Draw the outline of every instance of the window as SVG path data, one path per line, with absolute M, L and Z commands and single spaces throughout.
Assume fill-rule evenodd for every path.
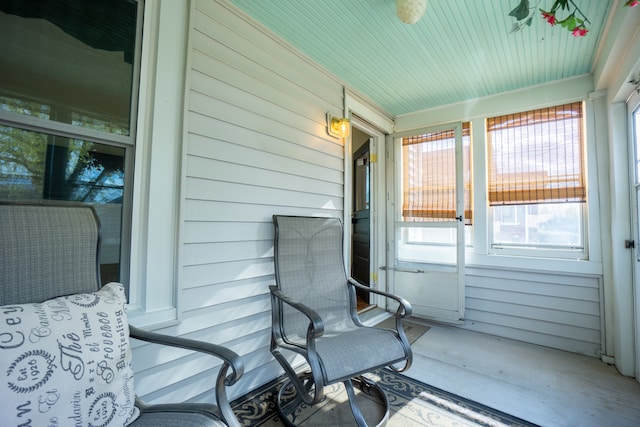
M 46 2 L 5 1 L 0 4 L 0 24 L 4 38 L 0 46 L 0 200 L 27 200 L 50 199 L 94 204 L 102 225 L 101 275 L 103 283 L 114 280 L 127 282 L 128 266 L 123 260 L 128 252 L 126 226 L 129 217 L 131 169 L 134 145 L 137 80 L 135 61 L 142 5 L 126 0 L 105 0 L 86 2 L 66 0 L 50 0 Z
M 581 102 L 496 117 L 487 119 L 488 199 L 492 212 L 492 248 L 530 248 L 567 251 L 584 251 L 584 208 L 587 198 L 584 159 L 584 137 L 583 104 Z
M 431 222 L 452 221 L 456 219 L 456 200 L 455 139 L 454 131 L 448 130 L 406 137 L 402 141 L 403 188 L 402 201 L 402 222 Z M 471 122 L 463 122 L 462 127 L 464 193 L 464 211 L 465 229 L 465 243 L 471 245 L 471 227 L 473 219 L 472 204 L 471 141 Z M 424 229 L 409 226 L 403 239 L 412 244 L 433 245 L 442 250 L 442 245 L 449 246 L 455 245 L 457 238 L 454 230 L 445 228 L 434 228 Z
M 402 216 L 403 221 L 450 221 L 456 219 L 456 182 L 455 159 L 455 136 L 453 131 L 442 131 L 402 138 L 403 181 Z M 465 223 L 470 226 L 472 222 L 471 200 L 472 196 L 470 156 L 470 123 L 466 121 L 463 125 L 463 162 Z

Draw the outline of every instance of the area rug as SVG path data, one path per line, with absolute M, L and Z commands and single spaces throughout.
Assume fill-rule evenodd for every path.
M 381 369 L 367 376 L 378 383 L 384 391 L 389 401 L 390 413 L 387 427 L 415 427 L 419 426 L 468 427 L 476 426 L 495 427 L 536 427 L 536 425 L 521 419 L 447 392 L 386 369 Z M 351 413 L 343 386 L 339 384 L 325 388 L 326 400 L 310 408 L 303 404 L 294 414 L 291 420 L 301 427 L 336 426 L 354 426 L 355 422 Z M 275 427 L 283 425 L 275 409 L 275 398 L 280 387 L 286 379 L 281 378 L 234 402 L 233 409 L 243 426 Z M 371 426 L 376 424 L 382 413 L 380 402 L 365 392 L 358 392 L 357 396 L 362 410 Z

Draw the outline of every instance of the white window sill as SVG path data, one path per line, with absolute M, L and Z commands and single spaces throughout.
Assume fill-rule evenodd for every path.
M 176 308 L 170 308 L 148 312 L 143 311 L 139 306 L 131 305 L 127 305 L 127 316 L 130 323 L 134 326 L 146 329 L 158 329 L 174 325 L 178 323 L 177 312 Z

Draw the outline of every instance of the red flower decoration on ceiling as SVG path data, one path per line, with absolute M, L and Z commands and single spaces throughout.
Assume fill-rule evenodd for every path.
M 577 27 L 573 29 L 572 34 L 575 37 L 584 37 L 587 33 L 589 30 L 583 27 Z
M 546 12 L 542 12 L 542 15 L 545 20 L 551 25 L 555 25 L 556 23 L 556 19 L 555 15 Z
M 583 37 L 587 35 L 591 23 L 585 15 L 578 7 L 573 0 L 554 0 L 549 10 L 539 9 L 542 17 L 547 23 L 553 26 L 559 25 L 571 32 L 574 37 Z M 513 26 L 511 32 L 515 32 L 521 30 L 525 25 L 530 26 L 537 7 L 543 0 L 538 0 L 535 7 L 530 7 L 529 0 L 521 0 L 519 5 L 510 12 L 508 16 L 512 16 L 517 20 Z M 627 0 L 624 5 L 628 7 L 633 7 L 640 4 L 640 0 Z

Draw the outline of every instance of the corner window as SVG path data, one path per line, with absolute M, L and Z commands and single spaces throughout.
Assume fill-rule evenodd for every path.
M 487 119 L 488 199 L 492 216 L 491 249 L 496 250 L 516 250 L 526 249 L 544 250 L 545 255 L 553 251 L 575 257 L 577 253 L 585 256 L 585 217 L 587 196 L 585 172 L 583 103 L 579 102 L 496 117 Z
M 89 2 L 54 0 L 43 2 L 8 0 L 0 3 L 0 24 L 4 38 L 0 46 L 0 200 L 36 200 L 47 199 L 88 203 L 95 207 L 102 225 L 101 274 L 103 283 L 110 281 L 128 282 L 128 224 L 130 216 L 130 203 L 138 80 L 136 59 L 138 55 L 142 4 L 126 0 L 97 0 Z

